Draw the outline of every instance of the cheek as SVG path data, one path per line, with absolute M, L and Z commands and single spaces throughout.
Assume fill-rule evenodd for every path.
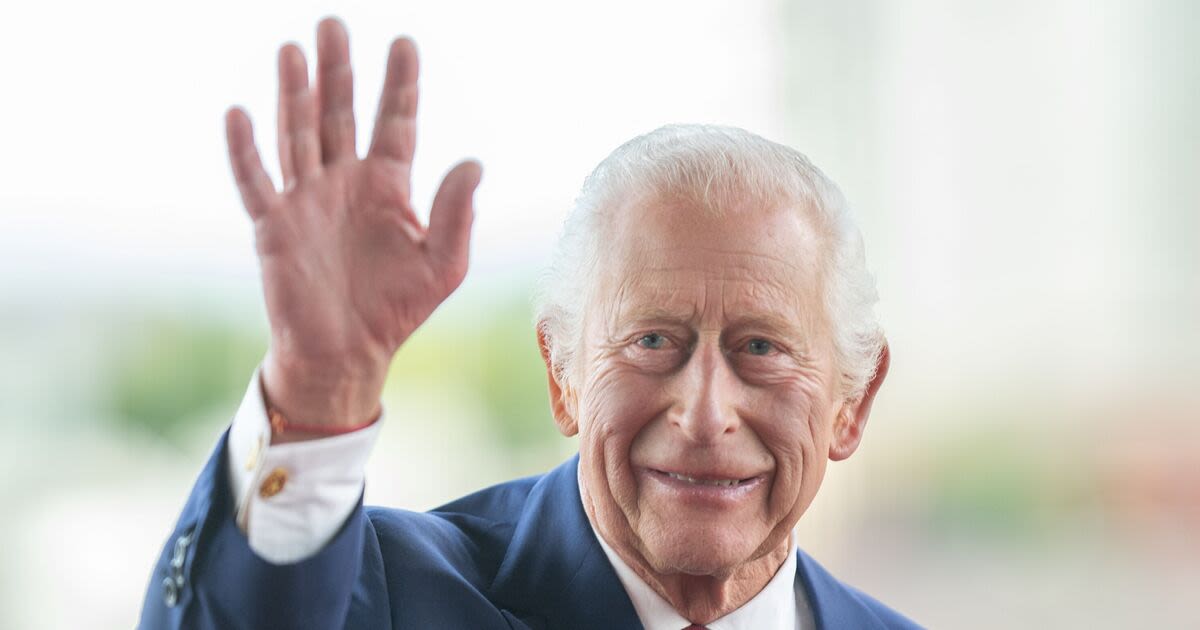
M 659 389 L 650 378 L 611 367 L 596 370 L 585 386 L 585 392 L 581 400 L 580 431 L 587 446 L 594 447 L 598 444 L 621 439 L 636 431 L 647 422 L 654 405 L 654 398 Z
M 762 419 L 755 428 L 761 439 L 776 460 L 776 478 L 774 486 L 779 493 L 771 499 L 776 509 L 790 511 L 797 500 L 814 493 L 822 478 L 827 455 L 831 428 L 830 411 L 822 390 L 817 384 L 793 383 L 788 386 L 774 389 L 765 398 L 755 401 L 759 408 L 767 413 L 757 416 Z
M 594 488 L 605 487 L 615 500 L 624 505 L 631 505 L 634 498 L 634 482 L 629 465 L 633 443 L 651 421 L 667 407 L 662 401 L 663 389 L 656 378 L 643 374 L 619 369 L 619 365 L 595 370 L 586 385 L 586 394 L 581 398 L 580 429 L 580 457 L 592 472 Z

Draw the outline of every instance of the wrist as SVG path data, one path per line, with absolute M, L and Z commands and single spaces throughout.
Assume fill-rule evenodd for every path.
M 328 366 L 340 367 L 339 362 L 331 362 L 322 369 L 307 369 L 281 362 L 278 357 L 269 352 L 262 369 L 262 383 L 264 399 L 269 409 L 286 418 L 288 424 L 312 428 L 314 433 L 325 435 L 351 431 L 371 423 L 381 413 L 379 402 L 386 376 L 386 368 L 355 371 L 332 369 Z

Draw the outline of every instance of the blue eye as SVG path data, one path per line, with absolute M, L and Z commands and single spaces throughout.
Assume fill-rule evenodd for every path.
M 666 338 L 657 333 L 649 333 L 639 338 L 637 342 L 638 345 L 644 348 L 651 349 L 659 349 L 665 344 Z
M 752 339 L 747 345 L 747 350 L 754 355 L 768 355 L 773 348 L 773 345 L 768 341 L 761 339 Z

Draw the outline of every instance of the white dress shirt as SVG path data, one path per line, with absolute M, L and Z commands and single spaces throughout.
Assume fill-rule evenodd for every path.
M 364 486 L 366 461 L 376 440 L 384 415 L 367 427 L 351 433 L 301 442 L 270 445 L 271 431 L 261 387 L 261 370 L 257 368 L 229 431 L 227 468 L 236 503 L 236 522 L 247 536 L 251 549 L 265 560 L 278 564 L 297 562 L 314 555 L 332 539 L 356 506 Z M 766 587 L 740 608 L 705 626 L 710 630 L 806 630 L 815 627 L 804 591 L 794 587 L 798 560 L 792 552 Z M 690 624 L 636 574 L 597 533 L 597 539 L 616 572 L 646 630 L 682 630 Z

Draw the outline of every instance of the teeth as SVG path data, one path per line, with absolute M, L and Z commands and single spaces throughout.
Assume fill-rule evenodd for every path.
M 667 475 L 672 478 L 694 484 L 727 487 L 737 486 L 740 481 L 736 479 L 724 480 L 702 480 L 668 471 Z

